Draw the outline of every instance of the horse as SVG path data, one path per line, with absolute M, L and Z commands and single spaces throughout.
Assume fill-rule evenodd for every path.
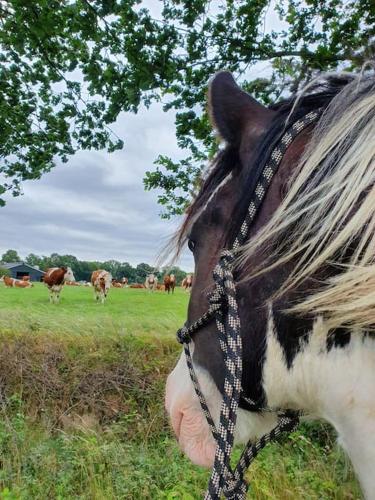
M 190 274 L 188 274 L 182 281 L 181 286 L 186 290 L 184 291 L 190 292 L 192 288 L 193 280 L 193 276 Z
M 175 286 L 176 281 L 174 273 L 169 275 L 165 275 L 163 280 L 164 284 L 164 290 L 169 294 L 171 291 L 173 295 L 174 292 Z
M 233 444 L 259 440 L 262 445 L 273 435 L 281 414 L 303 415 L 330 423 L 336 429 L 341 444 L 349 456 L 366 499 L 375 499 L 375 264 L 375 77 L 370 75 L 333 74 L 320 77 L 299 94 L 270 107 L 263 106 L 237 85 L 230 73 L 221 71 L 213 77 L 209 87 L 209 109 L 212 123 L 224 143 L 205 175 L 201 189 L 188 210 L 176 242 L 178 252 L 187 242 L 195 260 L 195 276 L 189 304 L 187 323 L 178 334 L 187 356 L 183 353 L 167 380 L 165 405 L 181 448 L 194 463 L 215 468 L 209 483 L 215 493 L 206 498 L 218 498 L 228 486 L 225 476 L 230 470 L 228 455 Z M 198 381 L 202 399 L 198 395 L 190 364 Z M 194 344 L 193 355 L 189 349 L 191 339 Z M 209 411 L 213 421 L 206 420 Z
M 45 273 L 43 277 L 43 281 L 47 287 L 49 291 L 50 299 L 50 303 L 58 303 L 60 298 L 60 293 L 63 287 L 65 282 L 70 281 L 75 281 L 74 275 L 70 267 L 63 266 L 58 268 L 48 268 Z
M 145 283 L 145 288 L 152 292 L 156 290 L 157 290 L 158 282 L 158 281 L 157 277 L 153 274 L 149 274 L 146 278 Z

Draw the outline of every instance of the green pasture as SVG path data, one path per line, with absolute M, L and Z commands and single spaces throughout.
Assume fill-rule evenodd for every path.
M 65 286 L 61 292 L 59 304 L 50 304 L 48 290 L 42 283 L 36 283 L 33 288 L 24 289 L 6 288 L 0 283 L 0 324 L 4 327 L 48 331 L 58 333 L 62 332 L 75 335 L 96 334 L 114 332 L 122 334 L 145 335 L 150 335 L 164 338 L 173 337 L 176 327 L 185 315 L 188 301 L 188 294 L 178 287 L 173 295 L 159 291 L 153 292 L 143 289 L 119 288 L 111 288 L 107 300 L 104 305 L 95 301 L 92 287 L 76 286 Z
M 141 289 L 111 289 L 106 305 L 95 304 L 92 289 L 84 287 L 64 287 L 59 305 L 49 304 L 47 288 L 40 284 L 31 289 L 6 289 L 0 285 L 0 499 L 135 499 L 192 500 L 201 498 L 208 480 L 208 471 L 195 467 L 181 454 L 169 429 L 163 406 L 164 380 L 178 357 L 180 349 L 174 338 L 175 331 L 185 320 L 188 295 L 179 288 L 173 297 L 161 292 L 150 293 Z M 247 475 L 253 484 L 248 495 L 252 499 L 338 499 L 359 499 L 360 493 L 348 461 L 336 444 L 333 432 L 322 424 L 304 424 L 299 431 L 264 450 Z

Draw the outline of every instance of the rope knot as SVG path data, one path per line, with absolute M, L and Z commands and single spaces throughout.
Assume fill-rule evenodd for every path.
M 177 341 L 181 344 L 185 344 L 190 342 L 191 340 L 189 329 L 184 325 L 184 326 L 177 331 L 176 338 L 177 336 Z
M 235 474 L 231 470 L 231 475 L 230 479 L 228 478 L 226 483 L 223 489 L 223 493 L 224 497 L 230 500 L 245 500 L 248 488 L 248 484 L 245 479 L 241 476 L 236 478 Z
M 235 259 L 235 256 L 233 250 L 224 249 L 221 253 L 220 255 L 219 266 L 222 267 L 232 270 Z

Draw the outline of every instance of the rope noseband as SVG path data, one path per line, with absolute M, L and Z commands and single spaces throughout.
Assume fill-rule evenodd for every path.
M 283 431 L 292 432 L 299 423 L 300 412 L 265 408 L 242 395 L 242 341 L 240 333 L 241 326 L 236 295 L 236 288 L 233 276 L 233 269 L 237 251 L 245 242 L 248 237 L 250 228 L 258 212 L 273 178 L 288 148 L 298 134 L 309 125 L 317 121 L 321 109 L 310 112 L 296 122 L 286 131 L 272 151 L 261 173 L 252 195 L 248 210 L 231 250 L 223 250 L 213 273 L 215 288 L 209 299 L 210 304 L 207 312 L 190 326 L 183 326 L 177 333 L 177 339 L 183 346 L 191 379 L 210 428 L 217 445 L 213 469 L 205 496 L 205 500 L 218 500 L 222 495 L 231 500 L 245 500 L 248 485 L 244 478 L 246 470 L 258 453 L 267 443 L 278 438 Z M 223 395 L 218 428 L 217 429 L 201 389 L 194 369 L 189 346 L 191 336 L 203 327 L 211 323 L 215 318 L 220 346 L 223 354 L 225 366 L 225 375 Z M 278 414 L 278 424 L 254 444 L 248 442 L 235 469 L 231 469 L 230 458 L 233 445 L 238 406 L 241 396 L 246 402 L 256 412 L 272 412 Z

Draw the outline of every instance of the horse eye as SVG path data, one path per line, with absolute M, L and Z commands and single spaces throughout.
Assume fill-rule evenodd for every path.
M 190 239 L 188 241 L 188 247 L 192 253 L 193 252 L 194 252 L 195 247 L 196 245 L 195 241 L 194 241 Z

